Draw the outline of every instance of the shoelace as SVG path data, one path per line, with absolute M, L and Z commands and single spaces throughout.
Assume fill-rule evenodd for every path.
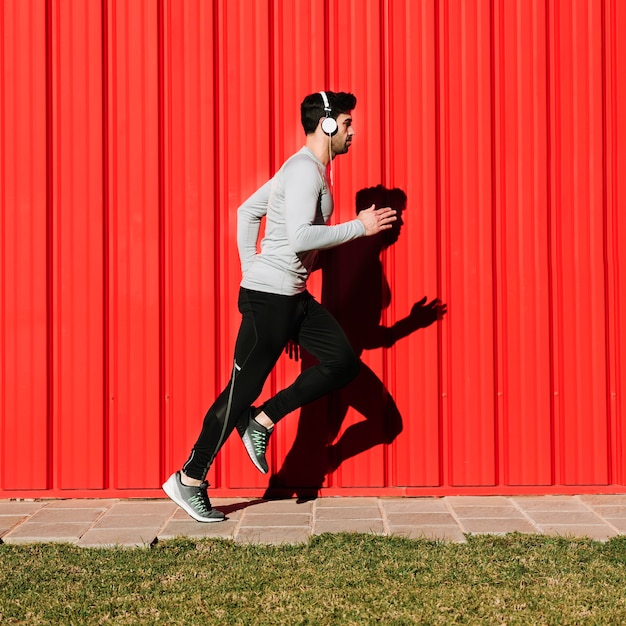
M 192 506 L 202 514 L 209 514 L 211 510 L 210 503 L 206 494 L 200 491 L 188 499 Z
M 263 433 L 258 431 L 254 431 L 251 433 L 251 437 L 256 453 L 262 453 L 265 451 L 267 436 Z

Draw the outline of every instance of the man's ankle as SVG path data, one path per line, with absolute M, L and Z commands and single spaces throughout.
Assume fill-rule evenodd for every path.
M 180 475 L 181 483 L 185 486 L 192 487 L 196 487 L 201 485 L 203 481 L 189 477 L 183 472 L 181 470 Z
M 263 426 L 269 431 L 273 430 L 275 423 L 261 410 L 254 418 L 256 422 Z

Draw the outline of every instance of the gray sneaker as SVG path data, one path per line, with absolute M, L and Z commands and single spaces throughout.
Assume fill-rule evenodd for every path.
M 205 480 L 200 486 L 193 487 L 184 485 L 181 481 L 180 472 L 176 472 L 169 477 L 162 487 L 167 496 L 188 513 L 191 517 L 200 522 L 219 522 L 225 520 L 225 516 L 222 512 L 212 508 L 207 492 L 208 484 Z
M 259 471 L 264 474 L 268 473 L 269 468 L 265 455 L 269 439 L 272 432 L 256 421 L 253 416 L 255 410 L 254 407 L 242 417 L 237 425 L 237 429 L 242 439 L 247 452 L 250 458 Z

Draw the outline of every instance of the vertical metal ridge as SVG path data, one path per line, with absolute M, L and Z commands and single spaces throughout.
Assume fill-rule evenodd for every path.
M 492 310 L 493 327 L 492 332 L 492 361 L 494 393 L 492 398 L 494 414 L 493 416 L 494 424 L 493 436 L 494 440 L 494 475 L 495 483 L 499 484 L 502 476 L 500 439 L 502 427 L 502 408 L 499 399 L 500 382 L 499 361 L 498 293 L 497 258 L 497 235 L 496 231 L 497 223 L 496 217 L 497 207 L 496 168 L 495 156 L 496 152 L 496 116 L 495 39 L 495 13 L 494 0 L 489 0 L 489 44 L 490 48 L 489 61 L 490 98 L 489 102 L 490 136 L 491 161 L 490 165 L 491 183 L 491 254 Z
M 607 62 L 606 57 L 607 53 L 606 14 L 606 0 L 601 0 L 601 70 L 602 100 L 601 113 L 602 151 L 601 155 L 602 169 L 602 228 L 603 250 L 604 314 L 605 333 L 604 331 L 605 351 L 606 383 L 606 422 L 607 432 L 606 447 L 608 478 L 609 483 L 613 482 L 614 477 L 612 411 L 613 406 L 611 395 L 612 372 L 611 363 L 611 346 L 610 335 L 611 331 L 610 310 L 609 260 L 608 223 L 608 166 L 607 143 Z
M 388 187 L 393 185 L 391 172 L 392 160 L 390 146 L 391 130 L 390 132 L 391 123 L 389 118 L 390 106 L 389 100 L 391 89 L 391 82 L 390 62 L 391 52 L 389 43 L 390 15 L 390 11 L 389 0 L 379 0 L 380 20 L 380 35 L 381 49 L 380 54 L 381 60 L 380 64 L 381 76 L 381 121 L 383 149 L 382 150 L 382 184 Z
M 550 390 L 551 436 L 552 452 L 551 457 L 552 485 L 560 479 L 561 471 L 557 465 L 558 431 L 555 396 L 557 384 L 556 379 L 555 330 L 555 312 L 554 291 L 556 280 L 554 274 L 554 259 L 552 218 L 553 208 L 553 170 L 554 172 L 552 141 L 553 132 L 552 121 L 552 110 L 553 104 L 551 96 L 552 76 L 551 67 L 553 48 L 553 39 L 550 35 L 552 22 L 551 18 L 550 3 L 545 2 L 546 72 L 546 143 L 547 191 L 546 195 L 547 207 L 547 220 L 548 266 L 547 270 L 549 327 L 549 342 L 548 349 L 550 364 Z
M 439 0 L 435 0 L 434 5 L 434 77 L 434 96 L 435 102 L 434 111 L 435 183 L 435 217 L 436 240 L 435 244 L 436 256 L 436 297 L 442 299 L 443 278 L 442 255 L 443 246 L 442 241 L 441 168 L 441 141 L 440 132 L 441 122 L 440 118 L 441 94 L 440 60 L 441 56 L 440 45 L 440 32 L 439 15 L 440 11 Z M 444 483 L 444 458 L 445 454 L 444 437 L 445 430 L 444 423 L 444 407 L 443 396 L 444 392 L 443 373 L 443 332 L 442 323 L 437 323 L 437 419 L 438 439 L 440 450 L 438 464 L 439 484 Z
M 558 63 L 558 49 L 560 42 L 558 27 L 557 4 L 555 3 L 548 22 L 549 26 L 551 47 L 550 52 L 550 92 L 552 96 L 550 100 L 551 110 L 549 111 L 552 131 L 551 137 L 555 141 L 551 143 L 552 169 L 550 179 L 552 183 L 551 210 L 550 215 L 551 225 L 558 221 L 558 212 L 560 204 L 560 196 L 561 182 L 558 170 L 560 163 L 560 148 L 556 138 L 560 133 L 560 117 L 557 110 L 560 102 L 559 94 L 554 85 L 560 83 L 560 75 Z M 557 482 L 561 480 L 562 472 L 560 465 L 563 459 L 557 455 L 562 446 L 559 418 L 561 414 L 560 403 L 557 399 L 561 390 L 562 374 L 560 370 L 563 359 L 561 352 L 561 346 L 562 342 L 559 331 L 556 325 L 558 314 L 562 307 L 559 291 L 562 282 L 561 275 L 561 267 L 557 260 L 561 255 L 557 228 L 551 228 L 551 255 L 553 311 L 552 326 L 553 334 L 554 368 L 555 391 L 554 395 L 555 409 L 555 425 L 558 431 L 558 447 L 555 451 L 555 462 L 557 462 Z
M 388 96 L 389 92 L 389 76 L 388 67 L 390 52 L 388 37 L 389 37 L 389 8 L 387 0 L 379 0 L 380 60 L 381 84 L 380 102 L 381 116 L 380 120 L 382 148 L 381 155 L 382 184 L 388 187 L 391 185 L 391 177 L 388 170 L 390 161 L 388 114 L 389 110 Z M 383 461 L 384 465 L 383 480 L 383 486 L 387 487 L 391 482 L 391 460 L 394 456 L 390 450 L 391 445 L 383 444 Z M 382 366 L 382 381 L 385 388 L 389 388 L 390 373 L 393 369 L 393 365 L 390 359 L 389 351 L 385 351 Z M 383 261 L 383 268 L 395 268 L 393 248 L 388 250 Z M 387 319 L 395 309 L 395 301 L 393 297 L 387 312 Z M 383 281 L 386 273 L 383 269 Z M 382 314 L 385 321 L 385 311 Z
M 619 480 L 622 485 L 626 480 L 626 471 L 624 467 L 624 458 L 626 451 L 624 440 L 625 429 L 622 418 L 625 406 L 624 395 L 626 381 L 624 374 L 623 361 L 625 357 L 624 330 L 620 327 L 620 322 L 623 318 L 624 306 L 620 299 L 616 297 L 614 314 L 616 334 L 615 371 L 616 382 L 615 403 L 617 446 L 617 455 L 616 462 L 619 462 Z M 617 46 L 618 20 L 622 19 L 621 23 L 626 25 L 626 9 L 620 4 L 621 14 L 617 14 L 618 4 L 616 0 L 611 0 L 612 83 L 616 88 L 619 84 L 618 79 L 618 53 Z M 619 186 L 620 178 L 620 162 L 625 172 L 625 162 L 618 159 L 617 146 L 613 151 L 613 160 L 612 164 L 613 182 L 612 193 L 615 219 L 619 214 L 620 196 L 617 190 L 621 190 L 623 200 L 625 191 L 623 185 Z M 622 137 L 626 136 L 624 124 L 624 115 L 619 116 L 618 96 L 616 92 L 612 104 L 612 119 L 616 125 L 621 118 L 622 122 L 621 130 Z M 619 294 L 624 279 L 623 268 L 618 260 L 615 264 L 615 293 Z M 616 231 L 614 251 L 619 250 L 618 238 L 619 232 Z M 621 61 L 626 65 L 626 55 L 623 47 Z M 622 221 L 619 227 L 626 228 L 626 222 Z M 626 106 L 626 98 L 620 102 Z M 623 91 L 622 96 L 626 95 Z
M 5 126 L 6 122 L 5 97 L 0 98 L 0 280 L 0 345 L 6 351 L 6 275 L 7 269 L 5 245 L 6 229 L 5 207 L 6 203 L 6 133 Z M 0 357 L 0 442 L 7 441 L 5 420 L 1 418 L 7 413 L 6 389 L 7 385 L 6 380 L 7 356 L 4 352 Z M 0 45 L 0 92 L 6 94 L 5 57 L 5 5 L 0 2 L 0 33 L 2 37 Z M 6 461 L 6 455 L 3 454 L 0 460 L 0 490 L 5 489 L 3 465 Z M 48 395 L 46 391 L 46 402 L 48 402 Z M 46 304 L 46 311 L 50 309 Z M 2 444 L 0 444 L 0 452 L 2 449 Z
M 620 473 L 620 483 L 626 482 L 626 473 L 623 462 L 626 451 L 626 447 L 624 443 L 624 435 L 626 431 L 623 426 L 622 417 L 625 405 L 622 392 L 626 384 L 624 376 L 623 360 L 626 356 L 623 331 L 619 323 L 623 318 L 623 304 L 616 298 L 614 313 L 617 343 L 618 347 L 615 360 L 616 389 L 615 396 L 615 410 L 617 418 L 618 436 L 617 444 Z M 626 55 L 622 46 L 622 56 L 618 57 L 617 42 L 618 20 L 622 20 L 621 24 L 626 24 L 626 10 L 620 5 L 621 12 L 618 16 L 618 5 L 614 0 L 611 4 L 612 27 L 613 75 L 613 85 L 618 86 L 617 75 L 618 59 L 626 64 Z M 613 152 L 613 186 L 614 210 L 613 215 L 617 217 L 620 197 L 618 193 L 618 188 L 624 197 L 624 186 L 618 186 L 620 167 L 625 171 L 623 158 L 619 159 L 616 147 Z M 617 263 L 615 277 L 615 293 L 619 293 L 619 286 L 623 285 L 624 267 Z M 612 117 L 616 124 L 618 120 L 622 119 L 621 134 L 625 137 L 623 118 L 618 115 L 618 95 L 616 94 L 613 101 L 613 108 Z M 614 250 L 618 250 L 617 235 L 614 236 L 616 244 Z M 619 226 L 626 227 L 626 223 L 622 221 Z M 622 105 L 626 104 L 626 98 L 621 101 Z M 621 96 L 625 95 L 623 90 Z
M 212 3 L 213 13 L 213 71 L 214 91 L 216 95 L 214 99 L 213 125 L 214 137 L 214 170 L 215 178 L 214 195 L 215 207 L 219 207 L 223 199 L 221 182 L 223 167 L 220 155 L 220 144 L 221 140 L 220 125 L 222 109 L 221 94 L 220 90 L 222 73 L 221 60 L 222 31 L 220 21 L 220 8 L 225 0 L 216 0 Z M 221 211 L 215 210 L 215 229 L 213 233 L 214 255 L 214 273 L 216 292 L 223 295 L 221 265 L 221 253 L 219 237 L 219 231 L 221 227 Z M 214 342 L 218 352 L 221 348 L 221 342 L 222 312 L 220 307 L 216 305 L 215 311 Z M 223 479 L 220 464 L 215 462 L 215 480 L 216 486 L 222 486 Z M 216 366 L 214 374 L 214 389 L 219 389 L 222 384 L 220 368 Z
M 171 452 L 173 440 L 172 398 L 174 383 L 172 370 L 175 359 L 173 352 L 174 305 L 173 286 L 173 256 L 172 181 L 173 153 L 172 138 L 172 59 L 173 55 L 172 46 L 172 0 L 161 0 L 158 12 L 159 26 L 159 112 L 160 152 L 159 167 L 161 214 L 161 227 L 163 231 L 160 252 L 162 298 L 161 303 L 161 339 L 163 343 L 160 354 L 162 383 L 161 400 L 161 436 L 159 451 L 161 456 L 159 465 L 160 481 L 164 479 L 171 470 L 173 461 Z
M 55 448 L 54 411 L 54 321 L 53 316 L 54 304 L 54 265 L 53 256 L 54 252 L 53 237 L 53 197 L 54 192 L 53 179 L 54 174 L 53 169 L 53 38 L 52 34 L 53 24 L 52 0 L 46 0 L 45 11 L 46 81 L 45 89 L 46 95 L 46 197 L 46 253 L 47 269 L 46 273 L 47 339 L 47 412 L 46 419 L 47 441 L 47 489 L 54 488 L 55 464 L 54 452 Z
M 619 89 L 617 75 L 618 62 L 617 39 L 617 3 L 612 0 L 604 0 L 602 6 L 603 78 L 603 148 L 604 186 L 603 190 L 605 253 L 606 332 L 607 376 L 607 411 L 611 476 L 612 481 L 620 484 L 624 482 L 623 454 L 624 456 L 622 413 L 623 403 L 621 389 L 623 379 L 621 364 L 623 348 L 621 326 L 620 274 L 619 239 L 621 225 L 618 218 L 618 211 L 620 203 L 618 183 L 620 178 L 617 146 L 620 146 L 620 137 L 616 132 L 619 119 L 618 106 Z
M 323 0 L 324 22 L 324 49 L 325 55 L 323 63 L 324 63 L 324 76 L 323 89 L 329 89 L 331 75 L 330 56 L 330 27 L 331 23 L 330 16 L 330 0 Z
M 102 98 L 102 193 L 103 265 L 102 269 L 103 275 L 102 293 L 103 303 L 103 438 L 104 445 L 103 456 L 103 486 L 105 490 L 110 487 L 111 425 L 111 404 L 110 400 L 111 390 L 110 376 L 111 370 L 110 349 L 111 345 L 110 316 L 111 307 L 110 298 L 110 209 L 109 148 L 109 6 L 109 0 L 101 0 L 102 65 L 101 70 Z
M 268 91 L 269 101 L 269 109 L 271 113 L 269 117 L 270 139 L 268 147 L 268 157 L 271 169 L 273 170 L 276 159 L 276 144 L 275 140 L 276 134 L 276 105 L 275 84 L 276 80 L 275 67 L 276 63 L 275 52 L 275 36 L 274 19 L 276 11 L 275 6 L 276 0 L 268 0 L 268 13 L 267 18 L 269 37 L 268 66 L 268 71 L 270 87 Z
M 157 0 L 157 133 L 158 159 L 157 163 L 158 207 L 158 305 L 159 367 L 158 371 L 159 389 L 158 405 L 159 411 L 158 425 L 160 434 L 159 438 L 158 465 L 159 482 L 165 478 L 165 451 L 166 447 L 165 434 L 167 433 L 165 409 L 166 371 L 166 314 L 165 310 L 166 302 L 166 262 L 165 255 L 166 249 L 165 238 L 166 234 L 165 213 L 165 123 L 164 116 L 165 102 L 164 49 L 165 43 L 164 38 L 165 0 Z
M 441 31 L 442 26 L 440 22 L 441 9 L 440 0 L 435 0 L 434 20 L 435 44 L 434 62 L 435 96 L 435 163 L 436 185 L 435 191 L 436 201 L 437 260 L 437 296 L 442 298 L 444 281 L 443 252 L 443 230 L 442 175 L 441 171 L 442 165 L 441 133 L 442 121 L 441 117 L 442 95 L 442 71 L 441 64 L 442 54 Z M 444 360 L 444 331 L 442 325 L 438 323 L 437 332 L 438 360 L 438 417 L 439 439 L 441 443 L 441 453 L 439 459 L 439 468 L 440 482 L 446 485 L 449 481 L 450 470 L 448 465 L 450 454 L 446 438 L 449 431 L 447 422 L 449 415 L 447 394 L 449 383 L 449 371 L 444 377 L 444 361 L 449 370 L 449 354 Z M 445 347 L 449 349 L 449 342 L 445 341 Z
M 107 217 L 107 279 L 106 283 L 107 295 L 107 306 L 106 315 L 108 320 L 107 327 L 107 382 L 108 386 L 107 399 L 107 426 L 109 439 L 108 472 L 107 479 L 109 487 L 116 488 L 117 471 L 113 456 L 116 449 L 114 444 L 118 439 L 118 425 L 119 383 L 118 379 L 119 363 L 119 354 L 117 348 L 117 339 L 119 335 L 119 317 L 114 310 L 115 296 L 119 282 L 118 267 L 118 244 L 117 239 L 118 207 L 120 192 L 118 185 L 119 176 L 117 169 L 117 145 L 115 139 L 118 135 L 118 109 L 116 105 L 117 83 L 117 69 L 115 53 L 118 47 L 117 4 L 116 0 L 107 0 L 107 74 L 105 78 L 107 85 L 107 176 L 109 184 L 109 203 Z
M 389 172 L 391 157 L 389 142 L 389 93 L 390 89 L 388 68 L 390 55 L 389 38 L 389 7 L 388 0 L 378 0 L 379 53 L 380 75 L 381 88 L 380 93 L 380 116 L 379 123 L 381 130 L 381 183 L 387 187 L 392 187 L 392 179 Z M 391 484 L 393 470 L 391 462 L 393 458 L 392 444 L 382 444 L 384 470 L 383 475 L 383 487 Z M 383 386 L 388 389 L 391 385 L 391 373 L 395 370 L 389 349 L 384 350 L 381 371 L 381 378 Z M 383 283 L 388 272 L 385 270 L 391 270 L 391 274 L 395 275 L 395 256 L 393 246 L 385 252 L 383 259 Z M 387 326 L 394 317 L 395 299 L 392 298 L 389 307 L 382 312 L 382 320 Z

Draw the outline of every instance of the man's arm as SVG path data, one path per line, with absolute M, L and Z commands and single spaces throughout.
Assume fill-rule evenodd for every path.
M 294 252 L 298 253 L 331 248 L 363 236 L 370 236 L 392 227 L 392 222 L 397 219 L 395 210 L 387 207 L 378 209 L 373 205 L 368 209 L 360 212 L 356 219 L 330 226 L 316 221 L 318 217 L 318 202 L 323 182 L 315 164 L 293 160 L 285 172 L 285 216 L 288 241 Z
M 237 215 L 237 242 L 239 255 L 243 274 L 251 264 L 257 252 L 257 242 L 259 234 L 261 219 L 266 216 L 271 185 L 271 179 L 255 192 L 238 208 Z
M 316 165 L 308 159 L 301 159 L 290 162 L 284 171 L 285 207 L 285 219 L 287 236 L 291 249 L 297 253 L 326 249 L 365 235 L 367 231 L 357 218 L 341 224 L 329 226 L 320 221 L 320 216 L 318 210 L 318 202 L 324 183 Z

